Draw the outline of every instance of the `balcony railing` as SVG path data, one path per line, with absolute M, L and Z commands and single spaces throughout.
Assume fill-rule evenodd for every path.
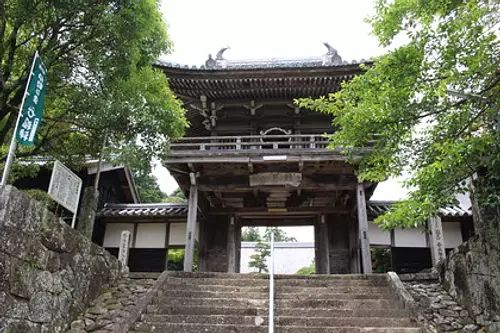
M 234 136 L 191 137 L 184 137 L 171 144 L 171 156 L 193 154 L 219 154 L 246 153 L 250 154 L 255 153 L 261 154 L 290 153 L 292 152 L 301 154 L 305 153 L 322 152 L 327 152 L 328 138 L 323 135 L 314 134 L 312 135 L 276 135 Z

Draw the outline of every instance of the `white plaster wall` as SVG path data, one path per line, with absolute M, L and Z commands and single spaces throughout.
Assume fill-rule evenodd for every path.
M 171 245 L 186 245 L 186 223 L 170 223 L 170 233 L 168 236 L 168 244 Z
M 383 231 L 375 224 L 371 221 L 369 221 L 368 224 L 368 229 L 370 244 L 373 245 L 384 245 L 389 246 L 391 245 L 390 232 Z
M 137 227 L 137 233 L 136 237 L 135 248 L 165 248 L 166 227 L 166 223 L 140 223 Z
M 134 223 L 107 223 L 106 226 L 103 244 L 103 247 L 114 247 L 118 248 L 119 246 L 122 230 L 126 230 L 130 231 L 131 236 L 130 237 L 130 243 L 133 244 L 134 230 Z
M 442 222 L 442 225 L 444 237 L 445 248 L 454 248 L 463 243 L 462 235 L 459 222 Z
M 300 268 L 311 265 L 312 261 L 314 260 L 315 254 L 314 243 L 275 243 L 275 273 L 280 274 L 295 274 Z M 251 261 L 250 256 L 256 253 L 254 249 L 255 243 L 251 242 L 242 242 L 240 272 L 243 273 L 255 272 L 258 270 L 248 266 L 249 262 Z M 269 268 L 269 259 L 267 264 Z
M 426 236 L 422 229 L 418 228 L 407 228 L 403 229 L 395 229 L 395 247 L 414 247 L 418 248 L 427 247 Z

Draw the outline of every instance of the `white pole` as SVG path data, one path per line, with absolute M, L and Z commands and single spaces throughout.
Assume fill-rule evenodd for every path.
M 34 55 L 28 78 L 22 100 L 12 137 L 8 154 L 6 162 L 4 166 L 3 174 L 2 179 L 0 185 L 3 186 L 7 185 L 8 178 L 10 170 L 11 165 L 14 159 L 15 151 L 17 146 L 16 141 L 16 135 L 24 104 L 30 81 L 33 71 L 36 59 L 38 55 L 38 51 L 35 51 L 35 55 Z
M 269 283 L 269 314 L 268 333 L 274 333 L 274 233 L 271 232 L 271 236 L 270 259 Z

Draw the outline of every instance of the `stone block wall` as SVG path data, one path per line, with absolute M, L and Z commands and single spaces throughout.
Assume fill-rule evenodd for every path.
M 62 332 L 74 318 L 88 306 L 91 300 L 98 296 L 103 287 L 119 278 L 120 266 L 116 258 L 58 219 L 40 204 L 12 186 L 0 187 L 0 332 L 11 333 L 53 333 Z
M 441 283 L 455 300 L 467 309 L 472 318 L 480 325 L 487 325 L 491 322 L 500 322 L 500 252 L 497 245 L 487 243 L 479 236 L 475 236 L 448 254 L 447 258 L 438 266 Z

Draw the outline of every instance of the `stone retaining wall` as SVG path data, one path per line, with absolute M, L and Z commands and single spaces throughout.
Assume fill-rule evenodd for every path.
M 0 332 L 11 333 L 58 333 L 67 328 L 69 323 L 89 305 L 90 301 L 98 296 L 102 288 L 119 278 L 120 266 L 116 258 L 58 219 L 40 204 L 12 186 L 0 187 Z
M 473 318 L 480 324 L 487 324 L 493 321 L 500 322 L 500 252 L 496 249 L 483 242 L 481 238 L 477 236 L 465 242 L 448 254 L 447 258 L 438 266 L 441 283 L 444 287 L 459 303 L 465 307 Z

